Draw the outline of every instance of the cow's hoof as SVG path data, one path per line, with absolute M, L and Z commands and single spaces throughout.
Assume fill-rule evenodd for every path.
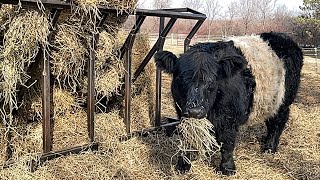
M 266 153 L 274 154 L 277 150 L 277 147 L 272 143 L 265 143 L 263 147 L 263 152 Z
M 178 158 L 178 162 L 175 168 L 176 170 L 177 171 L 181 173 L 184 173 L 188 172 L 191 168 L 191 164 L 185 160 L 184 160 L 182 156 L 179 156 Z
M 235 174 L 236 173 L 236 169 L 235 165 L 233 161 L 229 161 L 231 162 L 222 163 L 220 166 L 220 171 L 221 171 L 223 175 L 231 176 Z
M 267 154 L 274 154 L 276 151 L 274 149 L 270 148 L 264 147 L 263 152 Z

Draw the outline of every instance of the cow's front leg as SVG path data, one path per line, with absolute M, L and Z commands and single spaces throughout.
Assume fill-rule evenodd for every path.
M 231 129 L 233 128 L 229 128 L 227 129 L 220 129 L 220 132 L 218 129 L 217 136 L 218 141 L 222 144 L 221 150 L 221 154 L 222 158 L 220 165 L 220 171 L 221 171 L 223 175 L 229 175 L 227 176 L 234 175 L 236 171 L 236 169 L 235 164 L 233 158 L 233 152 L 235 148 L 235 141 L 238 129 L 239 128 Z
M 191 158 L 191 154 L 189 152 L 185 152 L 187 153 L 184 153 L 178 156 L 178 161 L 176 167 L 175 166 L 176 171 L 181 172 L 179 173 L 184 173 L 188 172 L 191 168 L 191 162 L 190 164 Z M 188 158 L 190 160 L 187 160 Z M 185 159 L 186 157 L 187 159 Z

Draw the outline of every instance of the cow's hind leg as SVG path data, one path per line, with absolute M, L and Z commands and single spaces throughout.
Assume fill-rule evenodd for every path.
M 287 106 L 285 107 L 281 106 L 278 112 L 274 117 L 269 119 L 266 121 L 267 131 L 267 136 L 265 140 L 264 149 L 265 152 L 269 152 L 273 153 L 277 151 L 277 147 L 278 147 L 280 137 L 285 127 L 286 122 L 288 121 L 289 115 L 289 106 Z

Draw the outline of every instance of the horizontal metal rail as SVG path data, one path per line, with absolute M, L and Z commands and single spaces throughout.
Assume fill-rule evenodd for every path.
M 201 20 L 205 20 L 206 16 L 203 14 L 188 8 L 180 8 L 175 11 L 175 9 L 158 10 L 138 9 L 129 14 L 135 15 L 144 16 L 167 17 L 176 18 L 190 19 Z M 43 0 L 41 1 L 44 7 L 51 8 L 57 8 L 70 9 L 74 4 L 67 1 L 55 0 Z M 40 4 L 38 0 L 0 0 L 0 3 L 7 4 L 12 4 L 17 5 L 21 2 L 22 7 L 23 6 L 31 6 L 36 7 Z M 101 13 L 109 12 L 112 13 L 116 13 L 119 11 L 118 10 L 111 7 L 103 6 L 98 6 L 99 9 Z
M 159 9 L 162 10 L 167 11 L 182 12 L 191 12 L 189 13 L 204 15 L 205 17 L 205 14 L 199 12 L 189 8 L 167 8 L 163 9 Z
M 173 134 L 176 128 L 176 127 L 180 122 L 181 121 L 177 121 L 175 122 L 174 122 L 163 124 L 159 126 L 148 128 L 143 129 L 140 131 L 135 131 L 128 134 L 119 138 L 120 141 L 125 141 L 131 138 L 136 137 L 145 137 L 149 135 L 149 133 L 154 132 L 160 131 L 164 130 L 167 135 L 169 136 Z
M 81 146 L 74 147 L 67 149 L 59 151 L 50 152 L 42 154 L 38 160 L 32 160 L 29 162 L 28 163 L 30 171 L 33 172 L 37 169 L 40 164 L 40 167 L 43 163 L 49 160 L 50 160 L 64 156 L 67 156 L 73 154 L 78 154 L 82 152 L 89 151 L 97 151 L 98 149 L 98 143 L 94 143 Z
M 82 152 L 89 151 L 97 151 L 98 149 L 98 143 L 91 143 L 93 144 L 89 144 L 81 146 L 74 147 L 67 149 L 59 151 L 44 153 L 40 154 L 40 158 L 37 160 L 32 160 L 28 162 L 29 168 L 30 171 L 34 172 L 37 168 L 38 166 L 42 164 L 46 161 L 56 158 L 69 155 L 72 154 L 78 154 Z M 3 164 L 0 167 L 4 168 L 8 168 L 12 166 L 17 162 L 13 160 L 9 160 L 11 161 L 7 161 Z

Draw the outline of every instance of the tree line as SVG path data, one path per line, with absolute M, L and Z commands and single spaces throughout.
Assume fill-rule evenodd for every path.
M 292 12 L 285 4 L 281 4 L 276 0 L 234 0 L 226 6 L 223 6 L 219 0 L 183 0 L 182 5 L 206 14 L 207 19 L 197 34 L 207 35 L 224 36 L 238 35 L 255 34 L 263 32 L 274 31 L 287 33 L 298 41 L 301 46 L 320 46 L 320 0 L 304 0 L 299 12 Z M 171 32 L 174 33 L 188 33 L 195 23 L 195 22 L 188 20 L 178 20 Z M 142 31 L 152 33 L 156 33 L 158 30 L 158 24 L 159 20 L 156 18 L 147 18 L 145 25 L 142 27 Z M 172 4 L 173 0 L 153 0 L 152 8 L 157 9 L 170 8 Z M 132 17 L 127 25 L 131 25 L 135 22 Z M 139 6 L 143 8 L 144 5 L 143 0 L 141 0 Z

